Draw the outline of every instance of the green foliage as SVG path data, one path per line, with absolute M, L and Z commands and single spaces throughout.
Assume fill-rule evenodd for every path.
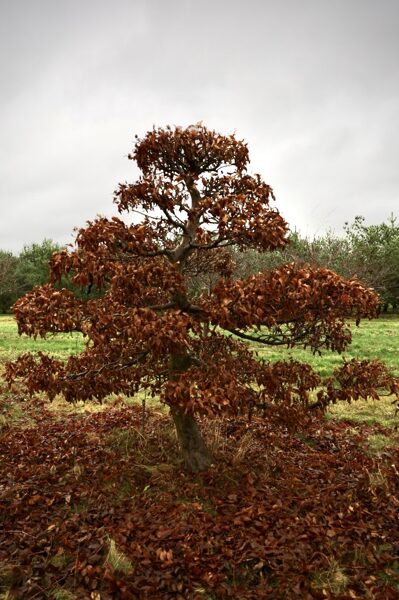
M 25 246 L 17 257 L 11 253 L 0 249 L 0 313 L 8 313 L 13 303 L 22 295 L 31 290 L 34 286 L 44 284 L 48 279 L 49 272 L 48 265 L 53 252 L 60 250 L 60 246 L 51 240 L 45 239 L 41 244 L 35 243 Z
M 0 250 L 0 313 L 8 312 L 9 308 L 18 295 L 18 285 L 16 271 L 18 261 L 17 257 L 13 256 L 12 253 L 6 251 Z
M 380 293 L 386 309 L 390 304 L 396 307 L 399 302 L 399 225 L 396 218 L 392 214 L 388 221 L 377 225 L 366 225 L 364 217 L 358 216 L 351 225 L 346 224 L 345 229 L 347 239 L 350 241 L 352 269 L 356 269 L 358 276 L 366 283 L 372 286 Z
M 349 250 L 349 243 L 347 239 L 337 236 L 334 232 L 330 231 L 323 235 L 311 239 L 301 237 L 299 232 L 295 231 L 290 234 L 288 246 L 282 250 L 278 250 L 268 253 L 263 253 L 253 250 L 248 250 L 243 252 L 233 251 L 233 255 L 237 265 L 236 270 L 236 276 L 241 278 L 260 271 L 277 268 L 285 264 L 293 262 L 300 265 L 307 264 L 317 267 L 326 267 L 346 277 L 353 274 L 347 268 L 347 261 Z
M 42 285 L 48 281 L 49 273 L 48 264 L 54 251 L 58 251 L 62 248 L 50 239 L 44 239 L 41 244 L 35 243 L 25 246 L 19 255 L 16 272 L 18 283 L 18 292 L 21 295 L 32 289 L 35 285 Z

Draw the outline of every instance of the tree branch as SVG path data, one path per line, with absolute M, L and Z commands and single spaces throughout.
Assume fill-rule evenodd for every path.
M 159 207 L 162 211 L 166 217 L 169 223 L 175 227 L 179 228 L 186 234 L 188 233 L 186 225 L 174 214 L 175 219 L 172 216 L 169 212 L 167 208 L 163 207 Z
M 225 329 L 234 335 L 241 338 L 241 339 L 245 339 L 250 341 L 257 342 L 267 345 L 272 345 L 276 346 L 281 345 L 286 345 L 290 341 L 286 339 L 284 340 L 280 340 L 275 336 L 255 336 L 248 334 L 236 329 Z
M 92 370 L 88 369 L 79 373 L 71 373 L 66 375 L 65 379 L 70 380 L 75 380 L 80 379 L 88 375 L 98 375 L 102 372 L 107 369 L 112 369 L 116 371 L 120 371 L 129 368 L 141 361 L 149 354 L 148 350 L 137 354 L 137 357 L 133 360 L 123 364 L 120 364 L 119 361 L 114 361 L 110 363 L 106 363 L 97 369 Z

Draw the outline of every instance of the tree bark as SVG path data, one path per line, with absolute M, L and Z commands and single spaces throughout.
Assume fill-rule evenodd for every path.
M 194 416 L 190 414 L 186 415 L 181 409 L 175 407 L 171 409 L 171 413 L 175 426 L 180 446 L 186 469 L 194 473 L 207 470 L 210 466 L 212 461 L 211 455 L 206 446 L 197 423 Z
M 207 470 L 210 467 L 212 460 L 211 454 L 207 448 L 198 425 L 193 414 L 185 414 L 183 409 L 175 406 L 171 406 L 171 413 L 175 426 L 182 455 L 187 470 L 194 473 Z M 191 357 L 186 354 L 172 354 L 170 361 L 170 379 L 176 379 L 183 372 L 188 369 L 192 361 Z

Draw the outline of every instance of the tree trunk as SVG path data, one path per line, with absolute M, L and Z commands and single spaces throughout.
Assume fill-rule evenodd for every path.
M 211 464 L 212 458 L 210 453 L 206 446 L 195 418 L 193 414 L 185 414 L 184 410 L 178 407 L 171 406 L 171 413 L 176 429 L 178 439 L 185 466 L 188 470 L 194 473 L 207 470 Z M 192 359 L 186 354 L 173 354 L 170 358 L 170 363 L 169 367 L 171 379 L 177 379 L 181 373 L 189 368 Z
M 185 465 L 188 470 L 194 473 L 207 470 L 210 466 L 212 461 L 210 453 L 206 446 L 197 423 L 193 415 L 187 415 L 180 409 L 175 407 L 171 409 L 171 414 L 175 425 L 180 446 Z

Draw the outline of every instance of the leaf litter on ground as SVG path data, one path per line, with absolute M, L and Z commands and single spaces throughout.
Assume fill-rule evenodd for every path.
M 376 454 L 369 451 L 368 437 L 393 433 L 382 426 L 310 419 L 304 430 L 289 430 L 280 423 L 255 417 L 251 423 L 240 418 L 222 420 L 215 431 L 214 421 L 201 423 L 215 455 L 215 463 L 206 474 L 192 476 L 182 471 L 176 439 L 167 415 L 149 410 L 143 434 L 141 407 L 117 405 L 105 411 L 83 415 L 66 414 L 61 420 L 45 407 L 26 402 L 25 409 L 33 426 L 9 427 L 2 431 L 0 457 L 0 589 L 14 599 L 64 597 L 134 600 L 178 599 L 335 598 L 399 598 L 399 515 L 398 441 Z M 118 560 L 109 560 L 112 547 Z

